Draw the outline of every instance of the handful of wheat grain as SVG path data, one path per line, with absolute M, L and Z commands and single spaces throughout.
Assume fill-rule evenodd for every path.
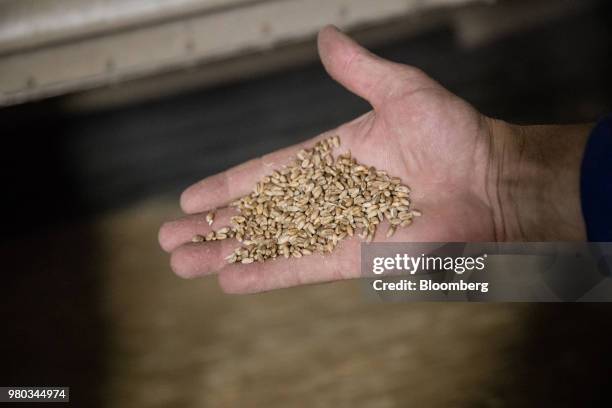
M 254 191 L 231 204 L 240 214 L 231 218 L 231 226 L 222 228 L 205 236 L 197 235 L 193 238 L 194 242 L 210 241 L 235 237 L 243 245 L 226 258 L 231 263 L 235 262 L 250 263 L 278 257 L 300 257 L 317 252 L 331 252 L 341 240 L 356 233 L 368 242 L 372 241 L 378 225 L 386 219 L 390 225 L 386 236 L 391 237 L 397 228 L 410 225 L 414 217 L 422 214 L 410 208 L 409 188 L 401 183 L 399 178 L 390 176 L 385 172 L 361 165 L 348 153 L 334 158 L 331 151 L 340 145 L 339 137 L 335 136 L 316 143 L 313 148 L 301 150 L 290 164 L 266 177 L 256 184 Z M 210 226 L 213 222 L 214 211 L 205 216 Z

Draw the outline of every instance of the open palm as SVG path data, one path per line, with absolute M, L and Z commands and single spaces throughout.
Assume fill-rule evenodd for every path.
M 283 259 L 251 264 L 229 264 L 224 259 L 239 243 L 233 239 L 201 243 L 190 243 L 193 234 L 203 234 L 227 225 L 235 210 L 227 207 L 228 203 L 250 192 L 260 178 L 289 162 L 299 149 L 313 145 L 315 140 L 337 134 L 341 139 L 340 153 L 349 149 L 358 162 L 385 170 L 412 188 L 411 201 L 424 214 L 409 227 L 399 229 L 390 239 L 385 239 L 384 228 L 376 234 L 375 241 L 490 241 L 498 238 L 493 213 L 495 192 L 489 181 L 493 172 L 491 121 L 417 69 L 381 59 L 365 50 L 333 27 L 326 27 L 319 33 L 319 51 L 323 64 L 331 76 L 351 91 L 369 101 L 374 109 L 354 120 L 304 143 L 274 152 L 203 180 L 188 188 L 181 197 L 181 207 L 189 216 L 163 225 L 160 231 L 160 242 L 163 248 L 172 253 L 171 264 L 176 273 L 184 277 L 196 277 L 218 272 L 220 284 L 226 292 L 249 293 L 303 284 L 359 277 L 360 238 L 356 237 L 342 241 L 332 254 Z M 218 213 L 211 228 L 205 220 L 206 211 L 213 209 Z

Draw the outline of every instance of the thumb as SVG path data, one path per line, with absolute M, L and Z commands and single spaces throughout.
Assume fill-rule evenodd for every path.
M 423 82 L 430 79 L 419 70 L 415 68 L 385 60 L 371 53 L 334 27 L 330 25 L 320 31 L 318 37 L 318 49 L 321 60 L 327 72 L 337 81 L 352 92 L 365 99 L 376 109 L 389 97 L 395 94 L 408 91 L 412 88 L 416 89 L 423 86 Z

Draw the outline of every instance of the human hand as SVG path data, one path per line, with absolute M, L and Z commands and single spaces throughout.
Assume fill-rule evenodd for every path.
M 208 210 L 216 209 L 215 228 L 226 226 L 236 211 L 227 204 L 250 192 L 259 179 L 287 163 L 302 148 L 312 146 L 316 140 L 338 134 L 342 143 L 337 155 L 349 150 L 358 162 L 387 171 L 412 188 L 411 201 L 424 215 L 408 227 L 399 229 L 391 238 L 385 238 L 384 231 L 379 231 L 374 241 L 425 242 L 584 239 L 584 230 L 578 194 L 578 178 L 580 161 L 588 128 L 584 126 L 556 127 L 520 127 L 486 117 L 416 68 L 384 60 L 372 54 L 332 27 L 326 27 L 319 34 L 318 42 L 320 57 L 328 73 L 341 84 L 370 103 L 374 109 L 354 120 L 304 143 L 274 152 L 203 180 L 185 190 L 181 198 L 181 205 L 187 217 L 163 224 L 159 236 L 161 247 L 172 253 L 171 266 L 182 277 L 194 277 L 217 273 L 223 290 L 233 293 L 250 293 L 310 283 L 359 277 L 359 237 L 342 240 L 333 253 L 247 264 L 228 264 L 225 259 L 239 243 L 233 240 L 191 243 L 194 234 L 206 235 L 212 229 L 204 219 Z

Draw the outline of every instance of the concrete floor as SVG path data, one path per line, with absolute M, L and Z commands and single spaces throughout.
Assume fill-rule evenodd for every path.
M 428 303 L 382 304 L 367 302 L 357 281 L 303 287 L 249 296 L 227 296 L 220 291 L 214 277 L 188 281 L 175 277 L 168 268 L 167 256 L 157 247 L 156 232 L 160 223 L 170 215 L 179 215 L 174 198 L 145 201 L 70 228 L 54 229 L 23 240 L 2 254 L 10 272 L 20 270 L 21 276 L 8 275 L 3 310 L 20 318 L 6 320 L 0 351 L 4 358 L 2 383 L 71 385 L 74 406 L 107 407 L 341 406 L 395 407 L 412 406 L 445 407 L 592 406 L 602 401 L 612 360 L 608 352 L 612 308 L 601 305 L 457 304 Z M 24 265 L 24 257 L 36 255 L 36 261 Z

